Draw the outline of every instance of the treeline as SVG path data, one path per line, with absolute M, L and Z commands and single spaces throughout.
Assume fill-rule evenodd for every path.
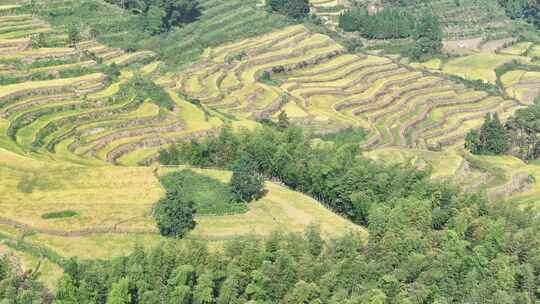
M 440 53 L 442 49 L 443 30 L 438 18 L 429 11 L 425 11 L 419 14 L 420 18 L 414 15 L 407 9 L 398 7 L 388 7 L 374 14 L 370 14 L 365 6 L 361 5 L 346 11 L 339 16 L 339 25 L 343 30 L 352 32 L 353 31 L 358 32 L 362 36 L 369 39 L 387 39 L 410 38 L 414 39 L 415 45 L 410 51 L 408 55 L 418 60 L 427 57 Z
M 377 205 L 370 211 L 368 225 L 369 241 L 359 235 L 350 233 L 331 241 L 324 241 L 316 226 L 310 226 L 304 234 L 285 234 L 275 233 L 264 239 L 246 238 L 226 241 L 222 251 L 209 251 L 206 244 L 194 241 L 166 242 L 149 250 L 143 250 L 139 245 L 130 256 L 103 262 L 70 262 L 57 288 L 55 303 L 140 304 L 174 303 L 193 304 L 288 303 L 339 304 L 426 303 L 484 303 L 517 304 L 537 303 L 540 298 L 538 287 L 540 268 L 540 223 L 536 212 L 510 206 L 488 203 L 478 196 L 460 196 L 451 191 L 426 188 L 424 198 L 392 198 L 385 204 Z
M 346 31 L 358 31 L 364 37 L 372 39 L 385 39 L 404 38 L 412 36 L 415 28 L 415 17 L 405 9 L 392 7 L 384 9 L 376 14 L 370 15 L 364 6 L 358 6 L 347 11 L 340 15 L 339 22 L 339 26 Z
M 505 124 L 502 124 L 497 114 L 487 114 L 482 127 L 478 130 L 471 130 L 467 135 L 465 142 L 465 147 L 474 154 L 485 155 L 493 155 L 512 154 L 526 161 L 540 158 L 540 98 L 537 98 L 534 104 L 518 110 L 509 118 Z
M 270 127 L 262 127 L 251 131 L 246 129 L 237 134 L 226 128 L 218 137 L 209 137 L 178 144 L 161 153 L 161 163 L 167 165 L 187 164 L 199 167 L 219 167 L 233 170 L 238 162 L 247 162 L 254 172 L 260 173 L 269 179 L 279 180 L 292 189 L 305 193 L 322 202 L 337 213 L 342 215 L 359 224 L 368 224 L 370 208 L 375 205 L 384 205 L 397 198 L 420 198 L 426 195 L 424 190 L 432 187 L 446 189 L 444 185 L 433 185 L 426 180 L 428 172 L 418 171 L 408 166 L 383 166 L 361 156 L 358 143 L 337 145 L 314 138 L 297 127 L 278 129 Z
M 194 21 L 198 19 L 201 15 L 201 10 L 198 0 L 105 0 L 108 2 L 119 6 L 131 12 L 140 16 L 143 25 L 147 32 L 154 35 L 169 31 L 174 27 L 179 27 Z

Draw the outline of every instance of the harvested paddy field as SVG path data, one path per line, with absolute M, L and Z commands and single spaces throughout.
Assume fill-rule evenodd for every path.
M 276 114 L 283 110 L 289 111 L 294 120 L 322 132 L 353 126 L 362 127 L 370 131 L 365 146 L 366 148 L 387 147 L 424 147 L 432 145 L 450 146 L 460 144 L 468 130 L 480 125 L 485 113 L 496 111 L 504 117 L 513 112 L 518 106 L 516 102 L 473 90 L 442 76 L 431 75 L 396 63 L 389 58 L 374 55 L 346 54 L 344 48 L 327 36 L 311 32 L 302 26 L 293 26 L 273 33 L 207 50 L 204 58 L 176 76 L 171 86 L 182 95 L 200 102 L 210 109 L 228 114 L 239 119 L 255 119 Z

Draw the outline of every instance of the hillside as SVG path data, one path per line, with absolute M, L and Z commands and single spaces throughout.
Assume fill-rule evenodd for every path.
M 433 0 L 403 6 L 415 14 L 429 9 L 444 27 L 443 50 L 424 60 L 415 60 L 407 53 L 393 54 L 392 48 L 415 42 L 410 39 L 358 41 L 355 33 L 344 33 L 338 26 L 339 15 L 352 4 L 344 0 L 310 0 L 311 14 L 296 20 L 273 11 L 258 0 L 200 0 L 200 17 L 160 33 L 149 33 L 147 16 L 101 0 L 58 0 L 36 1 L 0 0 L 0 282 L 0 297 L 7 297 L 3 286 L 21 283 L 14 295 L 43 283 L 47 290 L 44 303 L 107 303 L 119 294 L 132 300 L 117 303 L 194 303 L 476 303 L 483 299 L 505 299 L 502 303 L 533 303 L 539 296 L 531 287 L 539 281 L 538 228 L 540 166 L 535 159 L 525 161 L 510 155 L 473 155 L 464 148 L 465 137 L 484 124 L 486 115 L 496 113 L 503 123 L 519 110 L 540 102 L 540 37 L 520 20 L 511 20 L 497 1 Z M 195 211 L 195 228 L 176 238 L 164 235 L 156 212 L 159 202 L 173 194 Z M 233 181 L 241 174 L 261 179 L 261 196 L 232 212 L 211 212 L 188 200 L 189 193 L 209 205 L 217 199 L 216 210 L 228 204 L 235 191 Z M 210 193 L 214 184 L 231 193 L 193 194 L 197 189 L 169 190 L 164 178 L 185 169 L 200 178 Z M 180 7 L 191 0 L 181 1 L 171 2 Z

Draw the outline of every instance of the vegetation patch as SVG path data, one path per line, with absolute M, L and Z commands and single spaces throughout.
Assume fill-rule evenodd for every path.
M 73 217 L 79 215 L 79 213 L 75 211 L 71 210 L 62 210 L 64 211 L 59 211 L 46 213 L 41 215 L 41 218 L 46 219 L 55 219 L 68 218 Z
M 177 191 L 181 193 L 184 200 L 193 202 L 198 215 L 222 215 L 243 213 L 248 210 L 246 204 L 238 202 L 232 192 L 228 185 L 220 181 L 210 177 L 198 174 L 190 170 L 181 170 L 183 171 L 174 172 L 161 177 L 161 183 L 167 192 Z

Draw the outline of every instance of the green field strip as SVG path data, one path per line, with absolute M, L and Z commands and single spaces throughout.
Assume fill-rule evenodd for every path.
M 85 154 L 85 156 L 90 155 L 92 156 L 97 154 L 101 150 L 110 145 L 114 145 L 115 141 L 122 141 L 131 138 L 140 138 L 144 136 L 162 136 L 167 133 L 178 132 L 185 129 L 184 125 L 181 121 L 172 119 L 174 120 L 164 121 L 157 124 L 137 127 L 126 129 L 119 129 L 99 137 L 92 141 L 87 142 L 79 151 Z
M 271 32 L 257 37 L 244 40 L 216 47 L 211 50 L 211 56 L 213 61 L 220 62 L 224 62 L 226 57 L 229 55 L 239 53 L 243 51 L 249 52 L 250 49 L 255 48 L 259 48 L 273 45 L 277 42 L 287 38 L 300 35 L 306 32 L 306 28 L 299 25 L 297 26 L 291 26 L 281 30 Z
M 412 138 L 418 138 L 425 136 L 422 134 L 432 134 L 440 134 L 443 130 L 449 128 L 446 125 L 467 116 L 474 115 L 477 113 L 485 114 L 491 111 L 504 101 L 499 97 L 488 97 L 466 107 L 454 106 L 443 108 L 437 108 L 432 111 L 425 120 L 414 129 L 406 133 Z
M 33 68 L 29 70 L 29 73 L 39 73 L 53 71 L 61 71 L 68 70 L 76 68 L 87 68 L 94 67 L 98 64 L 96 62 L 92 60 L 87 60 L 89 61 L 84 61 L 72 63 L 56 65 L 46 66 L 48 67 Z
M 118 165 L 125 166 L 134 166 L 141 165 L 141 163 L 149 159 L 157 156 L 159 152 L 162 147 L 149 147 L 151 148 L 139 149 L 134 151 L 126 154 L 121 157 L 116 161 Z

